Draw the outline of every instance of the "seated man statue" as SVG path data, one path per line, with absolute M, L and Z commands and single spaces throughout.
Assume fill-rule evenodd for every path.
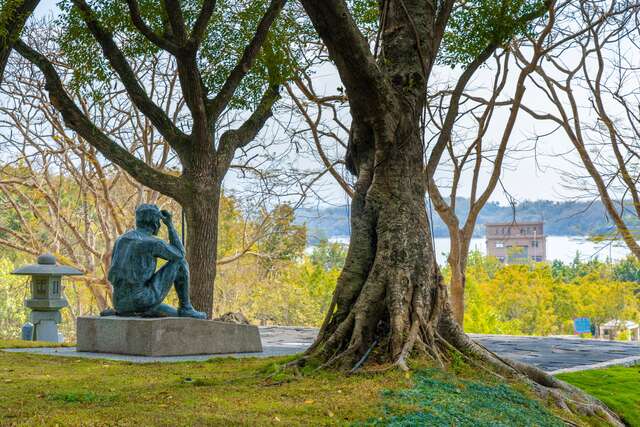
M 113 301 L 115 310 L 106 310 L 102 315 L 157 317 L 175 316 L 205 319 L 207 314 L 195 310 L 190 303 L 189 290 L 189 269 L 185 258 L 185 250 L 173 225 L 171 214 L 167 211 L 159 209 L 156 205 L 142 204 L 136 210 L 136 229 L 128 231 L 117 239 L 114 246 L 108 278 L 113 287 Z M 173 286 L 180 302 L 178 310 L 162 302 Z M 167 226 L 169 239 L 168 243 L 156 237 L 162 222 Z M 157 257 L 166 260 L 166 264 L 156 271 Z

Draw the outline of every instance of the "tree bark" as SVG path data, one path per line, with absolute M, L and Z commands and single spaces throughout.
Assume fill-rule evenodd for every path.
M 398 360 L 402 364 L 415 343 L 424 348 L 434 344 L 437 322 L 448 297 L 436 264 L 424 199 L 424 185 L 421 172 L 423 165 L 422 146 L 416 117 L 405 117 L 392 134 L 393 143 L 383 150 L 360 152 L 352 157 L 359 171 L 352 211 L 352 239 L 344 269 L 339 279 L 334 297 L 335 312 L 330 312 L 313 351 L 322 356 L 327 364 L 349 369 L 353 367 L 372 346 L 376 346 L 383 360 Z M 373 134 L 373 139 L 387 138 L 389 129 L 385 128 L 381 135 Z
M 450 267 L 451 274 L 450 285 L 450 301 L 453 317 L 463 331 L 464 329 L 464 313 L 465 309 L 464 300 L 464 296 L 466 281 L 466 270 L 468 255 L 470 239 L 471 234 L 467 234 L 464 229 L 457 228 L 457 220 L 449 228 L 449 233 L 451 237 L 451 246 L 447 261 Z
M 212 318 L 213 313 L 214 284 L 216 276 L 217 249 L 220 189 L 220 183 L 217 182 L 209 185 L 206 191 L 194 193 L 189 201 L 185 201 L 182 205 L 185 211 L 187 230 L 186 241 L 187 261 L 190 267 L 190 290 L 191 302 L 197 310 L 207 313 L 208 318 Z
M 27 20 L 38 5 L 40 0 L 14 0 L 4 2 L 0 9 L 0 83 L 2 83 L 5 67 L 15 41 L 20 35 Z
M 455 319 L 462 329 L 464 329 L 464 310 L 465 312 L 464 296 L 466 281 L 466 262 L 463 262 L 460 258 L 460 254 L 456 254 L 455 260 L 450 261 L 451 275 L 451 280 L 450 284 L 451 292 L 451 303 L 453 315 Z M 452 256 L 450 253 L 449 257 L 451 260 Z

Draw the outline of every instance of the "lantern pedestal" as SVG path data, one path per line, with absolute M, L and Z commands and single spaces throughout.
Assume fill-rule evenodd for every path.
M 33 335 L 31 340 L 36 341 L 63 342 L 63 338 L 61 334 L 59 334 L 57 325 L 62 322 L 62 317 L 60 312 L 56 310 L 54 311 L 40 311 L 34 308 L 30 315 L 30 321 L 33 325 Z M 63 307 L 67 305 L 66 303 Z

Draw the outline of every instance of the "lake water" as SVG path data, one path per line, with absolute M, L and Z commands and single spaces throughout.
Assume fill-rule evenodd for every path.
M 547 236 L 546 242 L 547 256 L 547 261 L 558 260 L 568 263 L 572 261 L 578 252 L 583 262 L 597 257 L 600 260 L 604 261 L 610 258 L 615 261 L 624 258 L 630 253 L 627 247 L 622 242 L 617 244 L 603 243 L 596 243 L 589 241 L 586 237 L 576 236 Z M 446 257 L 450 248 L 450 238 L 435 238 L 436 257 L 439 264 L 446 264 Z M 473 238 L 470 245 L 470 250 L 479 250 L 482 254 L 486 254 L 486 247 L 485 238 Z M 349 240 L 349 236 L 341 236 L 328 239 L 331 241 L 348 244 Z

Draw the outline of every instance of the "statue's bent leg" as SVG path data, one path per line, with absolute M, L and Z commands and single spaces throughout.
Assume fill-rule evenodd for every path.
M 149 309 L 142 314 L 142 317 L 178 317 L 178 313 L 177 309 L 167 304 L 159 304 Z
M 150 280 L 151 286 L 156 292 L 158 304 L 153 310 L 162 311 L 164 315 L 178 316 L 200 318 L 206 318 L 206 315 L 193 309 L 190 301 L 189 290 L 189 269 L 186 260 L 182 259 L 168 262 L 154 274 Z M 177 312 L 173 311 L 169 314 L 165 308 L 166 304 L 160 304 L 165 299 L 172 287 L 174 285 L 179 301 L 179 308 Z
M 187 299 L 189 294 L 189 278 L 188 274 L 189 268 L 186 261 L 182 259 L 183 260 L 169 261 L 154 273 L 149 280 L 148 284 L 155 294 L 156 304 L 162 303 L 169 293 L 175 282 L 176 285 L 176 292 L 181 305 L 184 292 L 182 288 L 184 288 L 186 282 L 187 294 Z M 187 275 L 185 281 L 184 272 L 186 269 Z

